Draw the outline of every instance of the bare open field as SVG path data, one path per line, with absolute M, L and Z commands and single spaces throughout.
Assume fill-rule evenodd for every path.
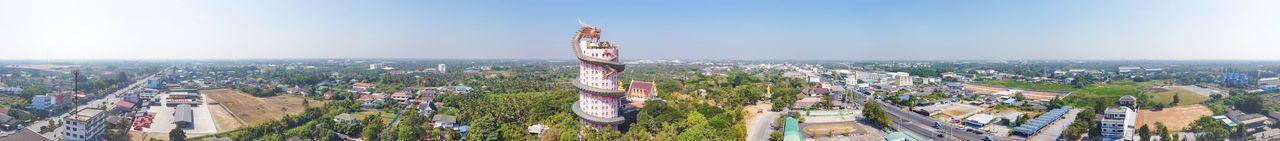
M 302 101 L 307 98 L 293 95 L 282 95 L 270 97 L 256 97 L 233 89 L 225 88 L 224 89 L 200 90 L 200 94 L 204 94 L 217 101 L 228 108 L 237 115 L 251 125 L 271 120 L 278 119 L 288 114 L 296 114 L 303 111 Z M 310 101 L 310 105 L 322 105 L 323 101 Z
M 819 135 L 838 134 L 851 133 L 858 130 L 853 124 L 847 123 L 835 123 L 837 124 L 832 124 L 814 125 L 806 127 L 802 130 L 806 133 L 812 135 Z
M 1138 126 L 1144 124 L 1154 127 L 1154 122 L 1159 121 L 1166 125 L 1170 131 L 1180 131 L 1190 123 L 1203 116 L 1213 115 L 1213 113 L 1210 109 L 1202 105 L 1197 104 L 1195 105 L 1189 105 L 1166 108 L 1160 111 L 1142 110 L 1138 110 Z
M 217 127 L 218 132 L 222 132 L 229 131 L 241 128 L 244 126 L 239 120 L 232 116 L 232 114 L 224 109 L 222 105 L 218 105 L 210 104 L 209 110 L 215 119 Z

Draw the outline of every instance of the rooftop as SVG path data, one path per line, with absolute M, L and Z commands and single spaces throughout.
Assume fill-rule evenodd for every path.
M 69 117 L 69 119 L 81 121 L 88 121 L 92 119 L 93 117 L 97 116 L 102 115 L 103 110 L 99 109 L 95 109 L 90 108 L 86 109 L 82 109 L 79 111 L 75 112 L 75 114 Z

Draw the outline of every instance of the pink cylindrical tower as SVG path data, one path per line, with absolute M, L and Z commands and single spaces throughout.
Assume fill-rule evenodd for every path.
M 573 111 L 584 123 L 598 129 L 609 127 L 614 129 L 626 119 L 620 116 L 622 101 L 621 97 L 626 93 L 620 89 L 618 74 L 626 67 L 617 60 L 618 49 L 612 43 L 599 41 L 601 29 L 584 24 L 574 37 L 573 44 L 574 54 L 580 61 L 580 74 L 573 85 L 580 90 L 579 100 L 573 104 Z

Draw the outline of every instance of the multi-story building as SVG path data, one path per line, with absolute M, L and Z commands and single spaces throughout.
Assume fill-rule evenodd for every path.
M 51 100 L 52 100 L 50 96 L 46 94 L 47 95 L 37 95 L 33 97 L 32 98 L 31 102 L 34 109 L 41 110 L 49 110 L 52 106 Z
M 1101 130 L 1104 140 L 1123 140 L 1128 141 L 1135 140 L 1132 136 L 1135 130 L 1137 114 L 1135 111 L 1127 107 L 1108 107 L 1104 113 L 1104 118 L 1100 121 L 1101 125 Z
M 438 64 L 438 65 L 437 69 L 439 73 L 447 73 L 446 66 L 446 64 Z
M 1224 73 L 1223 75 L 1222 73 L 1223 83 L 1225 84 L 1234 86 L 1243 85 L 1248 83 L 1248 78 L 1247 74 L 1239 73 Z
M 87 108 L 75 111 L 69 116 L 64 117 L 62 126 L 63 130 L 62 134 L 60 136 L 62 140 L 71 141 L 102 140 L 104 139 L 102 135 L 105 130 L 104 118 L 105 120 L 104 110 L 93 108 Z
M 580 90 L 579 95 L 579 100 L 573 104 L 572 111 L 585 124 L 598 129 L 616 129 L 625 119 L 621 114 L 623 101 L 622 97 L 626 96 L 626 92 L 621 89 L 618 76 L 626 66 L 618 61 L 618 51 L 615 45 L 607 41 L 603 42 L 599 41 L 601 29 L 584 24 L 574 37 L 572 46 L 576 57 L 580 60 L 579 75 L 572 85 Z

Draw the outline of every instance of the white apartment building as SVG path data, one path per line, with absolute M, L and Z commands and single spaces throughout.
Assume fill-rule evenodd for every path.
M 61 128 L 63 128 L 62 133 L 60 136 L 62 140 L 71 141 L 102 140 L 104 139 L 103 134 L 105 131 L 105 120 L 104 109 L 88 108 L 76 111 L 71 115 L 66 117 L 62 120 L 63 124 Z
M 438 64 L 438 65 L 437 69 L 439 73 L 447 73 L 446 68 L 446 64 Z
M 1130 141 L 1135 140 L 1132 136 L 1135 131 L 1137 113 L 1133 110 L 1127 107 L 1110 107 L 1105 110 L 1104 119 L 1100 120 L 1102 132 L 1103 140 L 1119 140 Z

